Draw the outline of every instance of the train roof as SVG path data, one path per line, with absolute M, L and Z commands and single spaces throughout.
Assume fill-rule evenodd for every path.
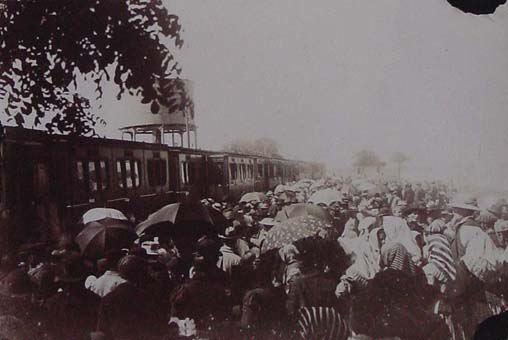
M 288 161 L 298 163 L 322 164 L 317 162 L 309 162 L 305 161 L 288 159 L 280 157 L 269 157 L 250 154 L 246 154 L 224 151 L 217 151 L 201 149 L 196 149 L 181 147 L 175 147 L 161 144 L 124 140 L 101 137 L 90 137 L 78 136 L 80 137 L 56 134 L 51 134 L 43 130 L 30 129 L 19 127 L 4 127 L 5 134 L 1 142 L 12 142 L 19 141 L 27 143 L 71 143 L 78 142 L 81 144 L 98 146 L 96 145 L 132 148 L 157 149 L 165 148 L 169 151 L 188 153 L 195 153 L 216 156 L 226 156 L 268 159 L 278 161 Z

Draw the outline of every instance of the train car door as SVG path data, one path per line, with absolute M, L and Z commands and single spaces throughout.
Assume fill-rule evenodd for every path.
M 9 194 L 9 209 L 16 222 L 15 243 L 25 242 L 29 239 L 34 238 L 40 240 L 46 240 L 58 237 L 61 231 L 61 225 L 58 212 L 58 203 L 51 188 L 57 185 L 50 173 L 51 169 L 48 147 L 41 144 L 12 144 L 8 151 L 6 168 L 9 178 L 8 190 Z

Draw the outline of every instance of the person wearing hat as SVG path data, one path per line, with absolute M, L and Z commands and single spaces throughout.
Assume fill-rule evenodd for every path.
M 508 206 L 508 202 L 504 199 L 497 199 L 488 209 L 487 207 L 487 211 L 493 214 L 496 218 L 501 219 L 507 219 Z
M 388 206 L 391 211 L 394 211 L 395 209 L 399 204 L 401 200 L 399 196 L 397 194 L 397 189 L 394 187 L 393 186 L 387 194 L 386 192 L 386 195 L 385 199 Z
M 426 233 L 429 234 L 433 234 L 437 233 L 444 234 L 447 228 L 447 224 L 452 220 L 453 214 L 451 211 L 447 210 L 440 210 L 439 212 L 439 216 L 433 220 L 432 221 L 428 226 L 426 229 Z
M 260 249 L 263 242 L 265 238 L 267 233 L 276 223 L 274 219 L 269 217 L 264 217 L 259 223 L 260 228 L 258 233 L 252 237 L 251 238 L 250 240 L 252 244 L 256 247 Z
M 415 193 L 414 192 L 411 184 L 409 183 L 407 183 L 404 188 L 403 193 L 403 197 L 402 197 L 405 202 L 407 202 L 407 205 L 411 206 L 413 205 Z
M 220 249 L 221 245 L 219 241 L 215 238 L 208 236 L 202 236 L 197 242 L 196 246 L 196 250 L 194 254 L 194 258 L 199 258 L 200 262 L 201 270 L 205 271 L 208 279 L 220 285 L 226 286 L 228 278 L 225 272 L 217 266 L 217 264 L 221 255 Z
M 231 278 L 232 268 L 240 264 L 241 258 L 234 250 L 237 240 L 241 237 L 239 233 L 240 223 L 236 220 L 231 227 L 226 228 L 224 235 L 219 235 L 219 238 L 222 240 L 223 244 L 219 251 L 221 254 L 217 263 L 217 266 L 221 269 L 227 274 L 228 278 Z
M 60 287 L 55 294 L 45 301 L 43 307 L 46 319 L 45 323 L 47 331 L 54 339 L 88 339 L 90 334 L 95 328 L 97 321 L 97 312 L 100 301 L 100 297 L 86 288 L 84 284 L 85 277 L 85 273 L 81 259 L 79 257 L 69 258 L 64 260 L 63 271 L 60 275 L 56 277 L 56 284 Z
M 508 247 L 508 221 L 506 220 L 497 220 L 494 225 L 494 229 L 496 237 L 496 243 L 500 248 L 505 249 Z
M 262 202 L 257 205 L 257 215 L 259 219 L 262 219 L 268 216 L 269 206 L 266 202 Z
M 270 203 L 271 203 L 268 211 L 267 216 L 270 217 L 274 218 L 277 215 L 278 211 L 282 209 L 282 205 L 279 205 L 279 204 L 276 199 L 272 199 Z
M 477 324 L 489 316 L 490 312 L 486 299 L 485 291 L 484 276 L 495 270 L 497 265 L 494 251 L 496 247 L 486 232 L 482 230 L 474 219 L 475 215 L 480 211 L 476 199 L 469 196 L 460 196 L 453 201 L 449 205 L 454 215 L 451 222 L 455 231 L 455 236 L 451 244 L 451 249 L 453 257 L 457 264 L 457 272 L 456 279 L 446 295 L 452 309 L 451 318 L 457 335 L 462 332 L 467 340 L 472 338 Z

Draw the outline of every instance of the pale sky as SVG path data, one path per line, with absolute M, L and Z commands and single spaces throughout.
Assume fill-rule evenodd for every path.
M 196 118 L 199 129 L 199 143 L 202 148 L 219 149 L 227 142 L 237 137 L 257 138 L 266 136 L 277 140 L 284 155 L 307 160 L 325 161 L 332 166 L 350 166 L 354 152 L 371 148 L 386 160 L 392 152 L 401 151 L 412 157 L 408 171 L 415 175 L 441 178 L 451 176 L 465 177 L 483 185 L 508 187 L 508 162 L 506 149 L 508 145 L 508 6 L 501 6 L 494 15 L 481 17 L 465 14 L 452 7 L 444 0 L 390 0 L 380 1 L 336 0 L 166 0 L 167 5 L 173 13 L 179 15 L 184 28 L 185 45 L 177 55 L 184 70 L 183 77 L 193 81 Z M 119 126 L 140 121 L 149 110 L 131 97 L 117 103 L 114 90 L 103 104 L 103 117 L 109 122 L 106 132 L 112 136 Z

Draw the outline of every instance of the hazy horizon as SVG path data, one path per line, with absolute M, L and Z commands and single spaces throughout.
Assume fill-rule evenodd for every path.
M 182 77 L 192 80 L 200 148 L 219 149 L 228 142 L 239 137 L 249 138 L 270 137 L 277 141 L 283 154 L 295 158 L 325 162 L 331 167 L 349 167 L 354 153 L 363 149 L 373 150 L 386 161 L 392 152 L 403 152 L 411 157 L 406 172 L 414 177 L 461 178 L 481 186 L 508 188 L 508 161 L 504 153 L 508 142 L 508 37 L 508 6 L 502 6 L 492 16 L 475 16 L 462 13 L 443 0 L 371 2 L 321 0 L 312 2 L 300 0 L 255 1 L 237 0 L 203 1 L 174 0 L 166 2 L 170 11 L 180 16 L 185 44 L 176 54 L 183 69 Z M 105 89 L 101 115 L 109 124 L 98 132 L 118 138 L 118 127 L 141 121 L 150 110 L 135 98 L 124 97 L 119 103 L 116 99 L 117 88 Z M 89 87 L 84 95 L 95 98 Z

